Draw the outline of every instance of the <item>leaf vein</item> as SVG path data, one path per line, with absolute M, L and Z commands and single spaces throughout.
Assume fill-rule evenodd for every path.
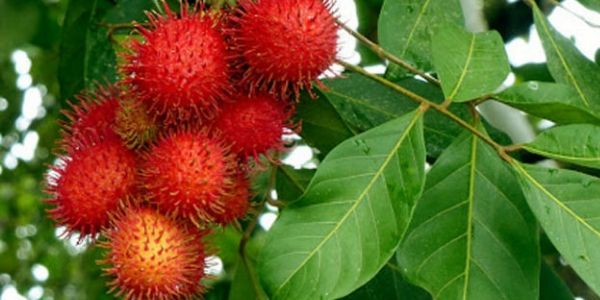
M 417 122 L 423 112 L 422 110 L 417 110 L 397 142 L 392 148 L 389 154 L 383 162 L 373 178 L 367 185 L 363 192 L 356 200 L 355 204 L 352 205 L 348 211 L 337 224 L 311 252 L 307 256 L 299 265 L 295 270 L 294 269 L 275 291 L 273 298 L 276 298 L 283 288 L 306 262 L 312 258 L 323 246 L 328 241 L 334 236 L 337 231 L 355 211 L 358 206 L 365 198 L 365 197 L 371 189 L 374 184 L 378 179 L 393 157 L 397 155 L 397 152 L 410 132 Z
M 472 35 L 468 53 L 466 61 L 462 71 L 461 72 L 459 79 L 456 84 L 456 85 L 451 93 L 448 97 L 449 99 L 453 99 L 457 94 L 468 72 L 468 69 L 472 59 L 474 50 L 475 43 L 476 37 L 475 39 L 475 35 Z

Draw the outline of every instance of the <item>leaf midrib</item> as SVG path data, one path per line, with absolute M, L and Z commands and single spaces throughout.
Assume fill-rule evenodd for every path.
M 578 82 L 575 78 L 573 74 L 562 53 L 555 42 L 553 37 L 546 23 L 545 16 L 541 15 L 539 9 L 536 5 L 534 8 L 535 13 L 540 20 L 540 25 L 543 29 L 545 34 L 547 35 L 553 49 L 555 50 L 558 57 L 566 72 L 569 79 L 577 91 L 580 97 L 583 101 L 585 106 L 589 108 L 589 102 L 586 96 L 581 89 Z
M 538 148 L 531 146 L 526 145 L 522 147 L 524 149 L 530 152 L 531 152 L 545 156 L 549 156 L 558 158 L 564 160 L 571 161 L 592 162 L 600 162 L 600 157 L 582 157 L 570 156 L 542 150 Z
M 467 251 L 466 256 L 464 276 L 465 276 L 463 288 L 463 295 L 462 299 L 465 300 L 467 299 L 467 295 L 469 283 L 470 270 L 471 262 L 472 240 L 473 214 L 475 187 L 476 164 L 477 154 L 477 147 L 478 137 L 473 135 L 472 138 L 471 153 L 471 157 L 470 162 L 471 166 L 469 176 L 469 186 L 468 203 L 469 203 L 467 215 L 467 231 L 466 235 L 467 240 L 466 251 Z
M 326 92 L 329 94 L 331 94 L 357 104 L 364 107 L 385 115 L 391 118 L 397 118 L 401 116 L 401 115 L 394 113 L 389 112 L 376 106 L 369 104 L 369 102 L 359 98 L 349 96 L 338 92 L 332 88 Z M 450 138 L 454 138 L 455 136 L 449 134 L 436 129 L 428 125 L 424 125 L 424 129 L 432 132 L 439 135 Z M 347 125 L 345 119 L 341 117 L 341 113 L 336 106 L 331 103 L 335 110 L 338 114 L 342 120 L 347 126 L 349 128 L 352 126 Z M 358 134 L 356 131 L 351 129 L 354 135 Z
M 332 88 L 326 92 L 333 95 L 334 95 L 338 97 L 346 99 L 359 104 L 375 111 L 379 113 L 381 113 L 390 117 L 396 118 L 399 117 L 397 114 L 390 112 L 370 104 L 357 98 L 349 96 L 349 95 L 338 92 Z
M 514 162 L 512 165 L 524 176 L 538 189 L 547 196 L 553 201 L 562 209 L 574 218 L 578 222 L 582 224 L 586 228 L 599 237 L 600 237 L 600 232 L 582 218 L 570 208 L 563 203 L 550 192 L 526 170 L 522 166 L 520 163 Z
M 466 74 L 472 59 L 475 44 L 476 36 L 473 34 L 471 34 L 471 40 L 470 42 L 468 54 L 465 63 L 464 67 L 456 84 L 453 90 L 449 96 L 447 97 L 450 99 L 454 99 L 458 93 L 461 87 L 466 76 Z
M 298 266 L 295 270 L 293 270 L 290 274 L 280 285 L 275 291 L 272 298 L 276 298 L 277 296 L 292 278 L 323 246 L 327 241 L 333 237 L 333 236 L 362 202 L 374 184 L 381 175 L 391 160 L 396 154 L 398 150 L 418 120 L 421 116 L 423 112 L 421 109 L 418 109 L 397 142 L 391 150 L 389 155 L 386 158 L 364 190 L 359 196 L 355 202 L 350 208 L 347 213 L 343 215 L 341 219 L 323 239 L 306 257 Z
M 421 8 L 421 9 L 413 26 L 410 31 L 405 44 L 403 48 L 402 52 L 400 56 L 403 57 L 405 56 L 412 41 L 412 39 L 415 33 L 417 28 L 421 22 L 422 17 L 424 16 L 431 1 L 432 0 L 426 0 L 426 1 Z

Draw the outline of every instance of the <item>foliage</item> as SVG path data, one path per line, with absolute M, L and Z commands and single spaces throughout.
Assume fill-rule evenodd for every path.
M 553 27 L 541 5 L 529 0 L 517 11 L 505 2 L 485 8 L 488 19 L 493 20 L 493 9 L 527 15 L 539 34 L 548 61 L 538 65 L 511 66 L 504 47 L 509 38 L 506 32 L 523 32 L 512 24 L 484 32 L 469 32 L 459 0 L 356 0 L 360 24 L 354 36 L 378 41 L 356 46 L 363 59 L 357 66 L 339 61 L 347 70 L 339 77 L 323 79 L 313 92 L 318 98 L 303 94 L 294 114 L 302 129 L 289 150 L 309 147 L 316 155 L 300 169 L 261 161 L 262 171 L 253 178 L 256 214 L 235 227 L 223 228 L 213 235 L 224 269 L 209 280 L 207 299 L 570 299 L 575 295 L 594 300 L 600 292 L 600 188 L 600 66 L 582 53 Z M 47 164 L 56 158 L 49 152 L 58 134 L 58 112 L 75 93 L 98 82 L 116 81 L 116 55 L 123 37 L 135 34 L 127 24 L 144 21 L 144 11 L 157 9 L 153 0 L 76 0 L 58 2 L 35 0 L 0 0 L 0 162 L 0 284 L 5 290 L 14 286 L 24 295 L 41 286 L 44 296 L 60 299 L 110 299 L 96 262 L 102 252 L 92 245 L 61 239 L 45 215 L 41 179 Z M 534 121 L 545 119 L 554 122 L 551 128 L 540 130 L 535 138 L 524 144 L 512 144 L 504 133 L 491 126 L 475 107 L 485 101 L 497 101 L 524 112 Z M 18 48 L 25 51 L 34 64 L 28 72 L 34 79 L 33 84 L 20 89 L 13 84 L 19 78 L 10 59 Z M 40 90 L 42 104 L 24 127 L 20 99 Z M 40 137 L 32 159 L 19 158 L 11 168 L 15 145 L 24 145 L 28 133 Z M 367 65 L 385 62 L 386 70 L 382 76 L 364 70 Z M 597 0 L 579 1 L 591 9 L 600 10 Z M 277 219 L 271 229 L 262 222 L 276 215 Z M 34 274 L 41 267 L 49 272 L 47 279 Z M 504 79 L 512 72 L 517 80 L 507 86 Z

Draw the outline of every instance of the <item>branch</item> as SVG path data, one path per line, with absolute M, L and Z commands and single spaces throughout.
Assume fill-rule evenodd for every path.
M 248 272 L 249 277 L 255 292 L 257 299 L 262 299 L 262 294 L 260 284 L 256 275 L 250 267 L 250 263 L 247 254 L 246 250 L 246 246 L 258 222 L 258 219 L 260 215 L 259 211 L 252 220 L 244 232 L 239 245 L 238 251 L 245 268 Z
M 361 42 L 371 50 L 382 59 L 386 59 L 395 64 L 399 65 L 414 74 L 422 77 L 429 82 L 437 86 L 440 86 L 440 82 L 435 78 L 419 70 L 415 67 L 392 54 L 387 51 L 358 32 L 353 30 L 341 21 L 336 19 L 337 24 L 347 32 Z
M 269 177 L 268 186 L 265 196 L 266 202 L 270 205 L 279 208 L 283 208 L 287 204 L 283 201 L 282 201 L 275 199 L 271 196 L 271 191 L 275 189 L 276 187 L 276 179 L 277 171 L 279 167 L 279 163 L 277 161 L 279 161 L 279 154 L 277 154 L 276 161 L 272 163 L 271 166 L 271 172 Z
M 591 21 L 582 15 L 566 7 L 561 3 L 556 0 L 549 0 L 550 3 L 555 6 L 561 8 L 570 14 L 577 18 L 581 20 L 589 26 L 593 28 L 600 28 L 600 24 L 595 23 Z
M 257 299 L 263 299 L 260 284 L 255 273 L 251 271 L 249 260 L 246 250 L 246 246 L 252 235 L 258 223 L 258 220 L 261 214 L 259 209 L 255 214 L 244 232 L 240 241 L 238 251 L 244 265 L 248 271 L 249 276 L 256 294 Z M 278 207 L 282 206 L 282 203 L 271 198 L 271 190 L 275 187 L 278 165 L 273 162 L 266 191 L 263 196 L 263 200 L 259 203 L 258 207 L 262 208 L 267 203 L 276 206 L 275 202 L 279 203 Z
M 493 147 L 499 155 L 502 158 L 507 161 L 511 161 L 512 159 L 507 153 L 504 147 L 496 142 L 488 136 L 482 133 L 464 120 L 447 110 L 446 104 L 439 104 L 431 101 L 417 94 L 382 77 L 368 72 L 362 68 L 343 61 L 338 60 L 337 63 L 343 66 L 347 69 L 360 74 L 380 83 L 385 86 L 392 89 L 397 92 L 420 104 L 425 104 L 447 117 L 479 138 L 486 143 Z
M 99 26 L 107 28 L 109 32 L 111 32 L 122 29 L 136 29 L 139 25 L 143 26 L 147 26 L 146 24 L 128 23 L 103 23 L 102 22 L 98 23 Z
M 514 152 L 522 150 L 524 145 L 522 144 L 512 144 L 514 145 L 509 145 L 504 147 L 504 149 L 507 153 Z
M 402 269 L 398 266 L 390 262 L 386 263 L 386 266 L 390 268 L 390 269 L 403 275 L 403 273 Z

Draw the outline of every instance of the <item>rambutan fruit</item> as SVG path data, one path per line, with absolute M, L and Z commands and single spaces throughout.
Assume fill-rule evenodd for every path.
M 337 25 L 331 11 L 331 1 L 327 0 L 240 0 L 238 12 L 232 16 L 232 25 L 230 29 L 232 38 L 231 48 L 235 54 L 242 56 L 238 61 L 244 62 L 239 68 L 243 69 L 242 84 L 248 84 L 253 88 L 266 89 L 283 94 L 291 87 L 297 96 L 300 88 L 311 88 L 311 82 L 331 66 L 337 54 Z
M 163 5 L 166 12 L 165 16 L 155 13 L 148 13 L 150 22 L 148 28 L 140 27 L 141 39 L 132 39 L 121 54 L 120 70 L 124 77 L 123 81 L 131 87 L 139 96 L 139 100 L 145 104 L 153 117 L 159 117 L 166 123 L 174 123 L 199 117 L 210 117 L 217 108 L 220 99 L 230 87 L 226 43 L 217 26 L 219 21 L 205 11 L 203 4 L 198 4 L 191 8 L 184 0 L 179 17 L 172 12 L 164 0 Z
M 250 188 L 248 180 L 241 172 L 235 179 L 234 183 L 222 197 L 220 201 L 223 203 L 223 207 L 217 207 L 217 210 L 211 212 L 216 223 L 224 225 L 228 224 L 234 220 L 245 216 L 249 208 L 250 202 Z
M 69 102 L 71 109 L 62 111 L 69 121 L 62 124 L 64 135 L 62 142 L 63 148 L 69 152 L 105 139 L 111 139 L 117 137 L 113 127 L 116 119 L 116 113 L 119 107 L 119 92 L 117 88 L 113 86 L 98 86 L 95 91 L 85 91 L 74 97 L 79 101 L 76 103 Z M 89 140 L 93 138 L 96 140 Z
M 231 151 L 243 157 L 257 156 L 263 154 L 272 149 L 280 150 L 283 145 L 282 136 L 286 127 L 292 127 L 289 121 L 293 109 L 291 104 L 283 100 L 280 101 L 270 94 L 262 93 L 253 96 L 237 95 L 232 103 L 224 104 L 220 112 L 214 120 L 212 129 L 216 132 L 220 134 L 225 141 L 231 144 Z
M 117 295 L 129 299 L 188 299 L 203 291 L 200 281 L 205 275 L 205 248 L 203 242 L 204 233 L 186 222 L 168 217 L 151 208 L 130 207 L 113 218 L 113 226 L 105 231 L 106 239 L 99 245 L 107 250 L 106 258 L 99 263 L 109 265 L 104 270 L 105 274 L 113 279 L 109 283 L 112 292 L 116 291 Z
M 122 200 L 136 191 L 136 161 L 134 153 L 125 147 L 119 139 L 108 139 L 101 142 L 84 143 L 85 147 L 62 158 L 59 163 L 49 171 L 47 179 L 47 192 L 52 196 L 47 202 L 54 206 L 49 211 L 50 216 L 60 225 L 65 226 L 68 234 L 78 230 L 82 238 L 88 235 L 94 236 L 109 223 L 109 214 L 115 211 Z
M 115 130 L 124 141 L 125 145 L 131 149 L 136 149 L 141 147 L 150 141 L 154 139 L 157 133 L 157 126 L 153 119 L 148 115 L 143 103 L 135 101 L 134 99 L 121 100 L 121 104 L 117 112 L 116 117 Z
M 196 224 L 214 222 L 215 217 L 213 212 L 221 212 L 226 206 L 223 197 L 234 183 L 236 163 L 235 158 L 224 145 L 222 141 L 208 135 L 205 131 L 185 130 L 177 130 L 162 137 L 145 153 L 141 167 L 141 176 L 142 184 L 151 202 L 167 213 L 188 218 Z

